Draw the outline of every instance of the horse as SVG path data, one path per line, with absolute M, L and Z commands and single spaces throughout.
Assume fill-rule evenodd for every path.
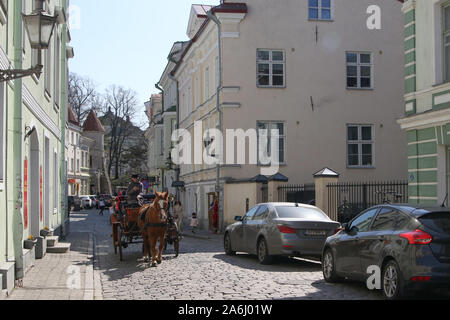
M 162 263 L 162 253 L 164 245 L 164 241 L 168 226 L 167 220 L 168 200 L 169 192 L 160 193 L 156 192 L 156 197 L 153 203 L 143 206 L 139 212 L 140 214 L 140 218 L 138 222 L 139 227 L 142 232 L 144 257 L 144 261 L 152 261 L 152 267 L 156 267 L 157 265 Z M 157 252 L 156 245 L 159 240 L 159 244 L 158 255 Z

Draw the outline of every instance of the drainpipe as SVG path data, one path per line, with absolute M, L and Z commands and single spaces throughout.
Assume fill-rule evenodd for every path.
M 22 79 L 16 79 L 14 82 L 14 99 L 13 122 L 13 172 L 12 176 L 13 194 L 12 200 L 13 210 L 12 225 L 13 223 L 13 241 L 15 257 L 15 262 L 16 280 L 20 280 L 24 278 L 23 244 L 23 238 L 24 228 L 22 212 L 22 145 L 23 147 L 22 137 Z M 14 35 L 13 39 L 14 49 L 14 69 L 22 69 L 22 1 L 14 1 L 14 23 L 13 30 Z
M 213 14 L 214 8 L 207 12 L 208 18 L 212 20 L 217 26 L 218 34 L 218 49 L 219 71 L 219 81 L 216 94 L 216 108 L 219 115 L 219 128 L 220 132 L 223 132 L 223 113 L 220 106 L 220 93 L 222 89 L 223 81 L 222 59 L 221 28 L 222 30 L 221 24 L 217 17 Z M 223 231 L 223 205 L 224 201 L 223 196 L 219 197 L 220 201 L 219 210 L 219 230 Z M 216 188 L 216 193 L 220 196 L 220 171 L 221 165 L 220 160 L 217 165 Z
M 179 96 L 180 98 L 179 91 L 179 80 L 174 76 L 173 76 L 170 72 L 168 76 L 170 80 L 172 80 L 176 85 L 176 128 L 174 129 L 178 130 L 180 125 L 180 119 L 179 100 Z M 181 49 L 176 51 L 169 55 L 168 60 L 176 64 L 180 61 L 176 61 L 173 57 L 177 54 L 179 53 L 184 49 Z M 177 166 L 176 173 L 176 182 L 180 181 L 180 168 L 181 167 Z M 180 200 L 180 191 L 178 187 L 176 189 L 176 195 L 178 200 Z

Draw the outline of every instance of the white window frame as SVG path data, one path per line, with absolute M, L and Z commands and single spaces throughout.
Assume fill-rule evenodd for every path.
M 287 140 L 286 142 L 287 137 L 286 132 L 286 122 L 284 121 L 275 121 L 269 120 L 271 121 L 258 120 L 257 123 L 256 127 L 257 133 L 257 151 L 258 165 L 262 167 L 259 156 L 260 156 L 259 147 L 259 141 L 260 137 L 259 132 L 259 126 L 260 124 L 273 125 L 282 124 L 283 126 L 283 130 L 284 134 L 280 134 L 278 138 L 283 139 L 283 161 L 280 161 L 279 165 L 286 165 L 286 148 Z M 268 131 L 268 142 L 270 145 L 271 139 L 271 130 L 274 128 L 269 128 Z
M 450 59 L 448 62 L 447 60 L 446 51 L 446 47 L 450 47 L 450 41 L 447 42 L 445 38 L 450 37 L 450 27 L 447 31 L 445 25 L 446 25 L 445 16 L 445 9 L 450 7 L 450 1 L 449 1 L 442 4 L 441 11 L 441 17 L 442 21 L 441 25 L 442 31 L 441 37 L 443 52 L 443 68 L 442 72 L 443 76 L 443 82 L 450 82 L 450 75 L 447 75 L 447 67 L 449 63 L 450 65 Z
M 1 154 L 0 155 L 0 190 L 3 190 L 4 186 L 5 176 L 5 161 L 6 157 L 5 130 L 5 115 L 6 111 L 5 100 L 5 92 L 6 87 L 4 82 L 0 84 L 0 150 Z
M 350 90 L 354 89 L 361 90 L 374 90 L 374 69 L 373 56 L 372 52 L 363 52 L 351 51 L 347 51 L 345 56 L 346 66 L 346 88 Z M 370 87 L 361 87 L 361 80 L 362 78 L 361 73 L 361 67 L 371 67 L 370 80 Z M 349 76 L 348 67 L 357 67 L 357 87 L 352 87 L 348 86 L 348 78 L 354 78 L 354 76 Z M 348 62 L 347 58 L 348 54 L 357 54 L 357 62 Z M 370 63 L 361 63 L 361 55 L 370 55 Z
M 256 55 L 256 79 L 258 88 L 286 88 L 286 55 L 285 50 L 281 49 L 257 49 Z M 280 74 L 273 74 L 273 65 L 283 65 L 283 85 L 273 85 L 273 76 L 280 76 Z M 269 64 L 269 73 L 259 73 L 259 64 Z M 269 85 L 263 85 L 259 83 L 259 76 L 269 76 Z M 282 52 L 283 56 L 283 60 L 281 61 L 277 60 L 273 60 L 273 52 Z M 259 59 L 259 52 L 269 52 L 269 60 L 263 60 Z
M 208 65 L 205 69 L 204 76 L 204 101 L 207 101 L 210 97 L 211 96 L 210 91 L 210 69 Z
M 346 128 L 346 160 L 347 168 L 352 169 L 372 169 L 376 167 L 375 157 L 376 153 L 375 148 L 376 144 L 375 143 L 375 126 L 372 124 L 348 124 Z M 362 145 L 368 145 L 372 145 L 372 165 L 362 165 L 363 161 Z M 350 165 L 349 156 L 350 158 L 349 149 L 349 145 L 358 145 L 358 165 Z M 349 140 L 348 131 L 350 127 L 358 127 L 358 140 Z M 362 140 L 362 127 L 371 127 L 371 134 L 372 140 Z
M 322 1 L 324 0 L 317 0 L 318 2 L 318 7 L 312 6 L 310 4 L 309 0 L 306 0 L 308 5 L 308 20 L 313 21 L 334 21 L 334 0 L 329 0 L 330 2 L 330 7 L 325 7 L 322 5 Z M 322 16 L 322 10 L 325 9 L 329 9 L 330 11 L 330 19 L 324 19 Z M 317 9 L 318 11 L 318 18 L 312 18 L 310 15 L 310 10 L 313 9 Z

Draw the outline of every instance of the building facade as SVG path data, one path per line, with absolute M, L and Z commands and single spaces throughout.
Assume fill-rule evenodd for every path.
M 10 291 L 15 279 L 21 279 L 33 260 L 34 251 L 24 250 L 24 239 L 40 236 L 40 231 L 47 227 L 55 230 L 56 235 L 63 234 L 68 220 L 66 201 L 65 133 L 67 114 L 67 83 L 68 59 L 73 56 L 73 49 L 69 46 L 70 34 L 67 25 L 68 0 L 45 1 L 45 9 L 49 14 L 58 16 L 57 23 L 51 38 L 49 49 L 42 50 L 42 57 L 37 50 L 32 49 L 24 28 L 22 13 L 30 14 L 34 7 L 34 0 L 0 1 L 0 69 L 27 69 L 38 64 L 44 65 L 40 78 L 34 75 L 19 79 L 0 83 L 0 178 L 0 273 L 3 279 L 2 288 Z
M 404 98 L 405 114 L 399 122 L 403 130 L 407 133 L 408 139 L 409 198 L 411 203 L 415 203 L 431 205 L 449 203 L 447 195 L 450 189 L 450 86 L 450 48 L 449 44 L 450 24 L 450 2 L 437 0 L 406 0 L 403 6 L 404 19 L 405 71 L 405 94 Z
M 94 140 L 88 138 L 83 136 L 83 128 L 79 123 L 69 105 L 68 124 L 68 129 L 66 134 L 67 166 L 68 196 L 91 195 L 90 180 L 91 180 L 90 173 L 90 145 L 94 144 Z
M 221 208 L 220 221 L 222 228 L 233 221 L 233 216 L 245 214 L 245 209 L 266 198 L 267 188 L 240 188 L 237 183 L 290 179 L 290 183 L 307 184 L 313 182 L 313 174 L 323 168 L 328 167 L 339 173 L 342 181 L 403 180 L 407 178 L 406 158 L 406 134 L 399 129 L 396 119 L 402 118 L 403 66 L 403 27 L 400 1 L 378 1 L 386 25 L 379 30 L 368 29 L 367 21 L 371 16 L 366 12 L 372 3 L 366 0 L 294 1 L 247 0 L 240 3 L 224 1 L 217 7 L 193 5 L 187 32 L 190 41 L 170 74 L 178 81 L 179 101 L 178 107 L 179 127 L 200 139 L 201 150 L 216 156 L 217 150 L 208 150 L 214 139 L 205 132 L 209 129 L 218 129 L 225 134 L 227 129 L 235 130 L 236 135 L 224 140 L 223 159 L 232 158 L 231 153 L 235 149 L 234 161 L 227 161 L 220 165 L 195 161 L 180 166 L 180 179 L 185 182 L 184 202 L 187 213 L 198 212 L 202 227 L 207 227 L 210 222 L 209 208 L 215 192 L 220 191 Z M 257 156 L 257 163 L 262 163 L 257 147 L 263 137 L 250 135 L 249 130 L 278 129 L 280 173 L 260 176 L 265 166 L 248 163 Z M 236 158 L 236 144 L 229 146 L 235 139 L 247 136 L 253 140 L 243 162 Z

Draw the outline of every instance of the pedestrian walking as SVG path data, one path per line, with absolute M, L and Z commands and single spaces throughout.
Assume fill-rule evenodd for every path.
M 105 207 L 105 203 L 103 199 L 100 199 L 99 204 L 100 210 L 99 215 L 102 216 L 105 214 L 103 213 L 105 209 L 106 205 Z
M 194 211 L 194 213 L 192 213 L 191 221 L 190 225 L 192 229 L 192 233 L 195 234 L 196 232 L 196 230 L 198 226 L 198 220 L 197 215 Z
M 178 230 L 181 234 L 182 230 L 183 218 L 183 208 L 181 203 L 178 199 L 175 203 L 174 208 L 174 218 L 177 225 Z

